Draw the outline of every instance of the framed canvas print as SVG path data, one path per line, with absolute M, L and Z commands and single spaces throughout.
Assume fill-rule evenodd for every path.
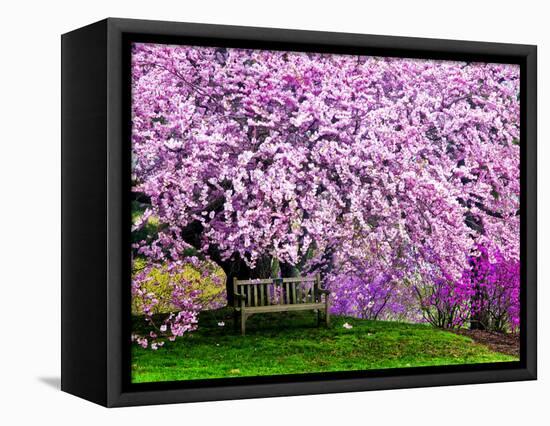
M 131 20 L 110 18 L 62 36 L 62 390 L 107 406 L 118 406 L 536 379 L 536 46 Z

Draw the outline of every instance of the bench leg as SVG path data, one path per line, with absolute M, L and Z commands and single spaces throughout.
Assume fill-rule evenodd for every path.
M 233 322 L 235 333 L 238 329 L 238 320 L 239 320 L 238 316 L 238 312 L 235 308 L 234 310 L 233 313 Z
M 327 298 L 325 304 L 325 316 L 326 326 L 329 327 L 330 325 L 330 303 L 328 297 Z
M 243 310 L 241 310 L 241 335 L 244 336 L 245 334 L 246 319 L 247 317 Z

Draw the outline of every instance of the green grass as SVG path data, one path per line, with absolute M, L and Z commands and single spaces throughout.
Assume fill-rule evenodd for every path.
M 332 317 L 332 327 L 317 326 L 314 312 L 285 313 L 281 314 L 260 314 L 250 317 L 247 322 L 247 335 L 243 337 L 234 331 L 230 312 L 226 309 L 201 313 L 198 331 L 172 342 L 168 342 L 157 351 L 147 350 L 134 345 L 132 351 L 132 379 L 133 383 L 218 378 L 325 372 L 479 363 L 517 361 L 515 357 L 493 352 L 484 346 L 475 343 L 469 338 L 423 325 L 392 322 L 360 320 L 354 318 Z M 341 326 L 346 322 L 353 325 L 353 329 L 346 329 Z M 225 327 L 218 327 L 217 321 L 225 321 Z

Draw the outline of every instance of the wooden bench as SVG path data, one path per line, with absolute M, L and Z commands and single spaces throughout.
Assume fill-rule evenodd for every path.
M 317 321 L 320 322 L 320 310 L 324 311 L 326 325 L 330 326 L 330 316 L 329 312 L 330 306 L 329 296 L 330 292 L 320 287 L 320 276 L 301 277 L 270 279 L 239 280 L 235 277 L 233 282 L 234 304 L 234 323 L 236 328 L 240 312 L 241 334 L 245 335 L 246 320 L 251 314 L 266 313 L 310 310 L 317 311 Z

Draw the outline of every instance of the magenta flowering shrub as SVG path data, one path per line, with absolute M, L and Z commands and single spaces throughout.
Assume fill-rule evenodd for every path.
M 517 331 L 519 326 L 519 318 L 520 308 L 519 303 L 520 281 L 519 261 L 514 259 L 506 259 L 498 249 L 491 250 L 479 244 L 476 248 L 476 254 L 469 257 L 468 264 L 459 280 L 453 280 L 436 271 L 432 280 L 425 280 L 426 276 L 414 286 L 424 319 L 435 326 L 445 328 L 453 328 L 471 324 L 478 328 L 496 331 Z
M 479 246 L 477 255 L 470 258 L 470 267 L 464 274 L 463 281 L 470 289 L 472 295 L 471 312 L 473 321 L 479 321 L 482 328 L 498 331 L 512 330 L 517 332 L 520 322 L 520 302 L 519 298 L 520 288 L 520 264 L 518 260 L 506 260 L 497 248 L 491 253 L 485 246 Z
M 462 279 L 471 255 L 479 245 L 496 247 L 507 262 L 519 262 L 519 67 L 515 65 L 392 58 L 135 43 L 132 48 L 132 176 L 134 197 L 147 207 L 141 221 L 156 219 L 159 230 L 136 244 L 134 254 L 158 265 L 184 261 L 190 249 L 224 269 L 227 279 L 269 277 L 274 259 L 281 264 L 281 274 L 322 272 L 335 297 L 334 312 L 374 318 L 415 317 L 422 314 L 442 327 L 464 325 L 473 311 Z M 433 313 L 441 311 L 445 318 L 430 318 Z
M 462 327 L 469 323 L 471 311 L 470 306 L 471 298 L 473 294 L 471 287 L 465 285 L 461 280 L 455 281 L 443 278 L 437 278 L 431 282 L 423 282 L 414 286 L 424 320 L 437 327 L 444 328 L 455 328 Z

